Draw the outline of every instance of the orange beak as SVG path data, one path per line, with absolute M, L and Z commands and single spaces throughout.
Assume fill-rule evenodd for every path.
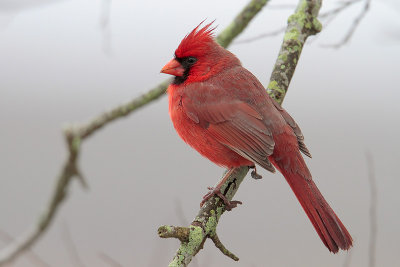
M 175 59 L 172 59 L 162 68 L 161 73 L 170 74 L 170 75 L 179 76 L 183 76 L 185 70 L 181 64 Z

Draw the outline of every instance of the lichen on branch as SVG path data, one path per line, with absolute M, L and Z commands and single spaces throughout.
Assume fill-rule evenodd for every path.
M 135 111 L 164 95 L 171 80 L 166 80 L 147 92 L 127 103 L 118 106 L 97 116 L 86 123 L 65 127 L 64 134 L 68 150 L 68 154 L 57 178 L 55 184 L 52 194 L 45 208 L 43 213 L 39 215 L 39 220 L 24 234 L 17 238 L 0 251 L 0 266 L 4 266 L 12 261 L 36 243 L 49 227 L 54 219 L 57 212 L 67 197 L 69 186 L 73 178 L 78 178 L 85 187 L 87 186 L 78 168 L 78 161 L 80 153 L 80 148 L 85 140 L 102 128 L 116 120 L 131 114 Z M 232 23 L 216 37 L 218 41 L 223 47 L 227 47 L 247 26 L 254 17 L 269 0 L 252 0 L 236 17 Z M 190 237 L 194 237 L 193 233 L 194 229 L 190 233 Z
M 294 14 L 289 17 L 288 23 L 282 45 L 271 76 L 269 85 L 267 89 L 268 94 L 280 104 L 283 101 L 296 67 L 303 47 L 308 37 L 317 33 L 321 30 L 321 25 L 317 19 L 322 2 L 322 0 L 300 0 Z M 224 247 L 217 234 L 217 226 L 221 215 L 225 212 L 225 208 L 221 199 L 217 196 L 212 196 L 203 206 L 189 227 L 189 236 L 193 233 L 193 237 L 181 242 L 181 245 L 169 266 L 174 267 L 187 266 L 195 255 L 203 248 L 203 245 L 207 238 L 212 239 L 217 248 L 221 250 L 222 253 L 235 260 L 240 260 L 237 257 Z M 248 167 L 240 167 L 235 169 L 222 187 L 221 190 L 227 199 L 231 200 L 239 188 L 240 184 L 248 172 Z
M 224 254 L 236 261 L 240 259 L 227 249 L 225 247 L 219 239 L 217 235 L 216 230 L 219 220 L 225 210 L 225 205 L 219 197 L 213 197 L 204 204 L 191 224 L 188 228 L 189 230 L 189 237 L 186 241 L 181 241 L 181 245 L 172 261 L 169 265 L 170 267 L 187 266 L 195 255 L 203 248 L 203 245 L 207 238 L 212 239 L 217 248 Z M 221 188 L 221 192 L 223 192 L 227 199 L 231 200 L 239 188 L 241 182 L 242 182 L 248 171 L 248 167 L 235 168 L 228 180 Z M 165 228 L 171 226 L 161 226 L 159 229 L 159 235 Z M 169 237 L 174 237 L 179 239 L 179 235 L 177 233 L 176 236 L 170 234 Z
M 294 14 L 291 15 L 288 19 L 288 26 L 287 26 L 279 54 L 273 70 L 267 90 L 268 94 L 276 101 L 281 104 L 285 96 L 294 73 L 304 45 L 308 37 L 321 31 L 322 27 L 321 23 L 318 21 L 317 17 L 321 6 L 322 0 L 300 0 Z

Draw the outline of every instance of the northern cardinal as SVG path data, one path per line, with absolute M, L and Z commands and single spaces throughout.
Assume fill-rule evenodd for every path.
M 176 130 L 182 139 L 201 154 L 218 165 L 228 168 L 228 172 L 217 186 L 205 196 L 205 200 L 214 195 L 221 196 L 229 210 L 238 203 L 229 202 L 220 191 L 220 188 L 234 168 L 240 166 L 253 167 L 257 164 L 269 171 L 275 172 L 275 167 L 283 174 L 296 196 L 324 244 L 331 252 L 336 253 L 339 249 L 348 250 L 352 245 L 352 238 L 345 227 L 321 194 L 314 182 L 300 152 L 310 157 L 310 153 L 303 142 L 304 138 L 299 127 L 289 114 L 267 94 L 265 89 L 255 76 L 242 66 L 236 56 L 216 43 L 213 37 L 213 29 L 211 23 L 200 29 L 201 24 L 191 31 L 181 42 L 175 52 L 175 57 L 162 68 L 161 72 L 176 76 L 168 88 L 170 117 Z M 253 173 L 255 178 L 259 176 Z

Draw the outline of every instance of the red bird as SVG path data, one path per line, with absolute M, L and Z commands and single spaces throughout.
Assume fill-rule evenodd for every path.
M 254 169 L 255 163 L 272 172 L 277 169 L 283 174 L 326 247 L 335 254 L 339 249 L 348 250 L 352 245 L 352 238 L 345 227 L 321 194 L 314 182 L 300 151 L 311 158 L 311 156 L 304 142 L 304 138 L 299 127 L 288 113 L 268 95 L 259 80 L 242 66 L 237 57 L 216 43 L 213 38 L 213 29 L 211 23 L 200 29 L 198 26 L 183 39 L 175 52 L 175 57 L 162 68 L 161 72 L 176 76 L 168 88 L 169 98 L 169 113 L 175 128 L 182 139 L 201 154 L 216 164 L 230 169 L 218 185 L 205 196 L 205 200 L 216 194 L 223 199 L 228 209 L 234 207 L 237 203 L 229 202 L 219 190 L 234 167 L 247 166 Z M 262 178 L 253 171 L 252 176 L 256 178 Z

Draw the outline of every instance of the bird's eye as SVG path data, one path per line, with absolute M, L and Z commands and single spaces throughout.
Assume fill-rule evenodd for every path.
M 197 60 L 197 58 L 193 57 L 189 57 L 186 59 L 187 63 L 192 64 L 194 64 Z

